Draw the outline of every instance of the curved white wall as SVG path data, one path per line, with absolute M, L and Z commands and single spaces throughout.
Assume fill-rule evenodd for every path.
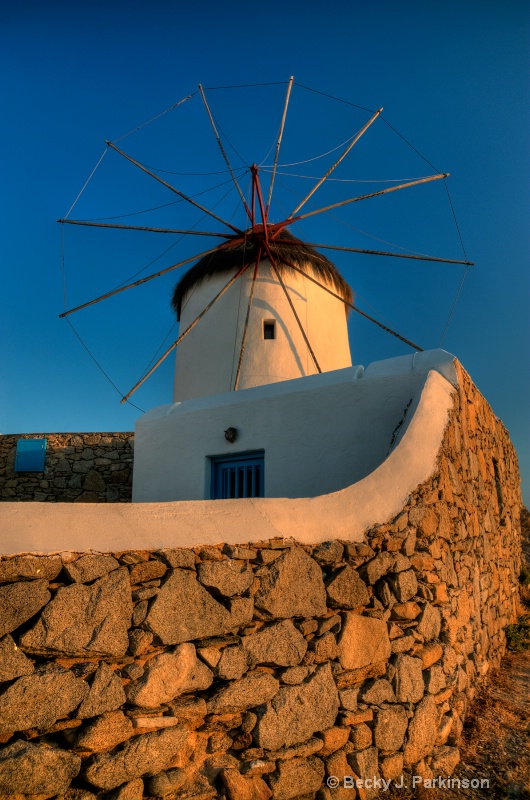
M 253 275 L 251 266 L 212 307 L 177 348 L 174 393 L 174 400 L 179 401 L 232 391 L 234 386 Z M 260 265 L 252 305 L 239 385 L 241 389 L 312 375 L 317 371 L 284 292 L 268 262 L 264 260 Z M 300 274 L 286 271 L 282 277 L 321 369 L 324 373 L 352 365 L 347 331 L 346 306 Z M 231 274 L 221 274 L 210 277 L 195 287 L 183 301 L 179 333 L 181 334 L 229 280 Z M 275 320 L 276 338 L 268 341 L 263 338 L 263 324 L 264 320 Z
M 140 418 L 136 423 L 133 492 L 133 502 L 166 502 L 180 500 L 204 500 L 210 497 L 211 457 L 265 450 L 265 497 L 312 497 L 340 490 L 363 479 L 383 463 L 411 421 L 429 368 L 436 367 L 454 377 L 452 357 L 442 351 L 432 351 L 377 363 L 367 368 L 361 380 L 359 368 L 354 367 L 296 380 L 256 387 L 240 392 L 194 399 L 153 409 Z M 230 427 L 238 428 L 237 442 L 228 443 L 223 432 Z
M 457 383 L 452 357 L 441 350 L 372 364 L 366 371 L 391 378 L 405 373 L 418 378 L 414 399 L 391 453 L 371 472 L 357 482 L 339 491 L 296 499 L 279 498 L 118 504 L 33 503 L 0 503 L 0 553 L 79 551 L 91 550 L 107 552 L 129 549 L 152 549 L 203 544 L 252 542 L 278 537 L 294 538 L 302 542 L 313 543 L 332 538 L 361 541 L 367 528 L 386 523 L 399 513 L 411 493 L 434 474 Z M 331 375 L 307 379 L 312 382 L 331 379 Z M 375 378 L 372 382 L 375 391 L 381 384 Z

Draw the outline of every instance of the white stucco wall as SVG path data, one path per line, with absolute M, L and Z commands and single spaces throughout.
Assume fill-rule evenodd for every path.
M 423 376 L 407 416 L 408 424 L 403 426 L 390 455 L 361 480 L 339 491 L 296 499 L 278 498 L 119 504 L 0 503 L 0 554 L 93 550 L 105 552 L 129 549 L 151 549 L 223 542 L 236 543 L 265 540 L 276 537 L 294 538 L 302 542 L 313 543 L 332 538 L 361 541 L 365 530 L 375 525 L 386 523 L 398 514 L 410 494 L 434 473 L 444 432 L 452 406 L 456 377 L 452 357 L 442 351 L 432 351 L 415 357 L 388 361 L 384 371 L 388 374 L 395 370 Z M 383 370 L 374 365 L 372 372 L 379 373 Z
M 177 348 L 174 393 L 175 401 L 229 392 L 234 387 L 253 276 L 253 268 L 249 268 L 212 307 Z M 260 265 L 253 298 L 239 384 L 240 389 L 311 375 L 317 371 L 284 292 L 275 275 L 271 271 L 270 263 L 265 260 Z M 345 305 L 298 273 L 286 272 L 282 277 L 318 362 L 323 372 L 351 366 Z M 183 333 L 230 279 L 229 273 L 212 276 L 194 288 L 183 301 L 179 332 Z M 274 320 L 276 324 L 276 339 L 268 340 L 263 339 L 263 321 Z
M 418 401 L 428 370 L 434 365 L 451 372 L 452 360 L 442 350 L 390 360 L 367 368 L 362 379 L 363 368 L 353 367 L 319 375 L 158 407 L 141 417 L 136 424 L 133 493 L 133 502 L 160 502 L 209 499 L 211 495 L 211 457 L 265 450 L 265 497 L 310 497 L 338 490 L 357 482 L 373 471 L 389 455 L 395 429 L 403 419 L 403 433 L 411 418 L 413 409 L 407 405 Z M 227 442 L 223 433 L 229 426 L 238 429 L 238 440 L 233 443 Z

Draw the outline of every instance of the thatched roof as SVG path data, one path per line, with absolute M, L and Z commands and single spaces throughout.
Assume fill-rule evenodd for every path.
M 210 276 L 220 273 L 234 273 L 247 263 L 254 263 L 258 250 L 258 243 L 251 239 L 235 244 L 231 247 L 223 247 L 201 259 L 185 273 L 174 289 L 171 303 L 179 321 L 183 300 L 190 291 Z M 288 232 L 285 228 L 270 245 L 271 250 L 281 271 L 287 272 L 291 269 L 283 263 L 285 259 L 305 271 L 309 265 L 316 279 L 328 285 L 342 297 L 352 303 L 353 296 L 351 288 L 332 263 L 323 255 Z M 296 243 L 287 245 L 282 243 L 287 241 Z

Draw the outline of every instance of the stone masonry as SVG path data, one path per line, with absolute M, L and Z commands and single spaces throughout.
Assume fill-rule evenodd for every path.
M 368 531 L 362 544 L 335 540 L 332 531 L 322 531 L 322 543 L 310 547 L 285 539 L 248 544 L 165 549 L 154 552 L 20 554 L 0 560 L 0 799 L 119 800 L 162 798 L 169 800 L 340 800 L 378 796 L 377 789 L 327 788 L 327 776 L 396 780 L 404 773 L 428 777 L 450 775 L 459 759 L 458 745 L 466 710 L 487 670 L 497 667 L 505 648 L 504 627 L 515 619 L 520 558 L 520 498 L 516 457 L 506 432 L 460 367 L 459 385 L 433 477 L 415 490 L 395 519 Z
M 79 433 L 23 434 L 0 435 L 0 501 L 86 502 L 131 502 L 134 435 L 129 432 L 119 433 Z M 14 472 L 16 443 L 20 439 L 47 438 L 45 472 Z

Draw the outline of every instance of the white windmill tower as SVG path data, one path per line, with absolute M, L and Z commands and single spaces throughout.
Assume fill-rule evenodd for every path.
M 261 245 L 259 239 L 250 228 L 241 242 L 218 250 L 200 260 L 177 284 L 173 297 L 173 305 L 184 331 L 225 287 L 227 280 L 241 274 L 239 280 L 233 282 L 178 348 L 175 373 L 174 402 L 277 382 L 352 366 L 348 338 L 345 300 L 352 303 L 352 290 L 329 260 L 284 230 L 268 243 L 269 255 Z M 318 285 L 328 287 L 333 294 Z
M 352 309 L 418 351 L 423 349 L 353 305 L 351 288 L 320 250 L 327 249 L 468 265 L 472 262 L 403 253 L 377 251 L 301 241 L 289 231 L 298 221 L 359 201 L 447 177 L 444 173 L 412 180 L 309 211 L 303 208 L 382 112 L 380 108 L 348 142 L 343 152 L 287 217 L 273 223 L 269 214 L 293 78 L 289 79 L 266 201 L 262 193 L 258 166 L 250 165 L 251 193 L 246 198 L 226 154 L 202 87 L 198 86 L 218 144 L 248 220 L 239 228 L 159 177 L 109 141 L 107 146 L 226 229 L 222 232 L 168 229 L 64 219 L 62 223 L 217 237 L 219 245 L 144 278 L 118 288 L 59 315 L 67 315 L 195 261 L 176 286 L 172 304 L 180 322 L 180 336 L 122 399 L 124 403 L 177 346 L 173 404 L 146 413 L 137 423 L 135 462 L 135 500 L 166 500 L 263 496 L 263 453 L 267 450 L 271 480 L 267 485 L 267 496 L 306 496 L 321 487 L 323 470 L 314 433 L 324 416 L 330 425 L 337 423 L 333 436 L 341 443 L 342 430 L 331 406 L 333 393 L 323 392 L 335 379 L 314 382 L 312 376 L 351 367 L 346 315 Z M 257 466 L 261 482 L 230 485 L 220 491 L 215 479 L 236 440 L 240 465 L 229 467 L 240 475 Z M 314 406 L 312 473 L 303 454 L 310 436 L 299 424 L 312 402 Z M 334 476 L 334 457 L 326 470 L 332 491 L 342 479 Z M 268 412 L 257 416 L 256 403 Z M 296 470 L 292 466 L 290 453 L 296 453 Z M 307 393 L 302 410 L 299 401 L 307 387 Z M 294 379 L 307 378 L 303 388 Z M 295 403 L 289 393 L 299 395 Z

